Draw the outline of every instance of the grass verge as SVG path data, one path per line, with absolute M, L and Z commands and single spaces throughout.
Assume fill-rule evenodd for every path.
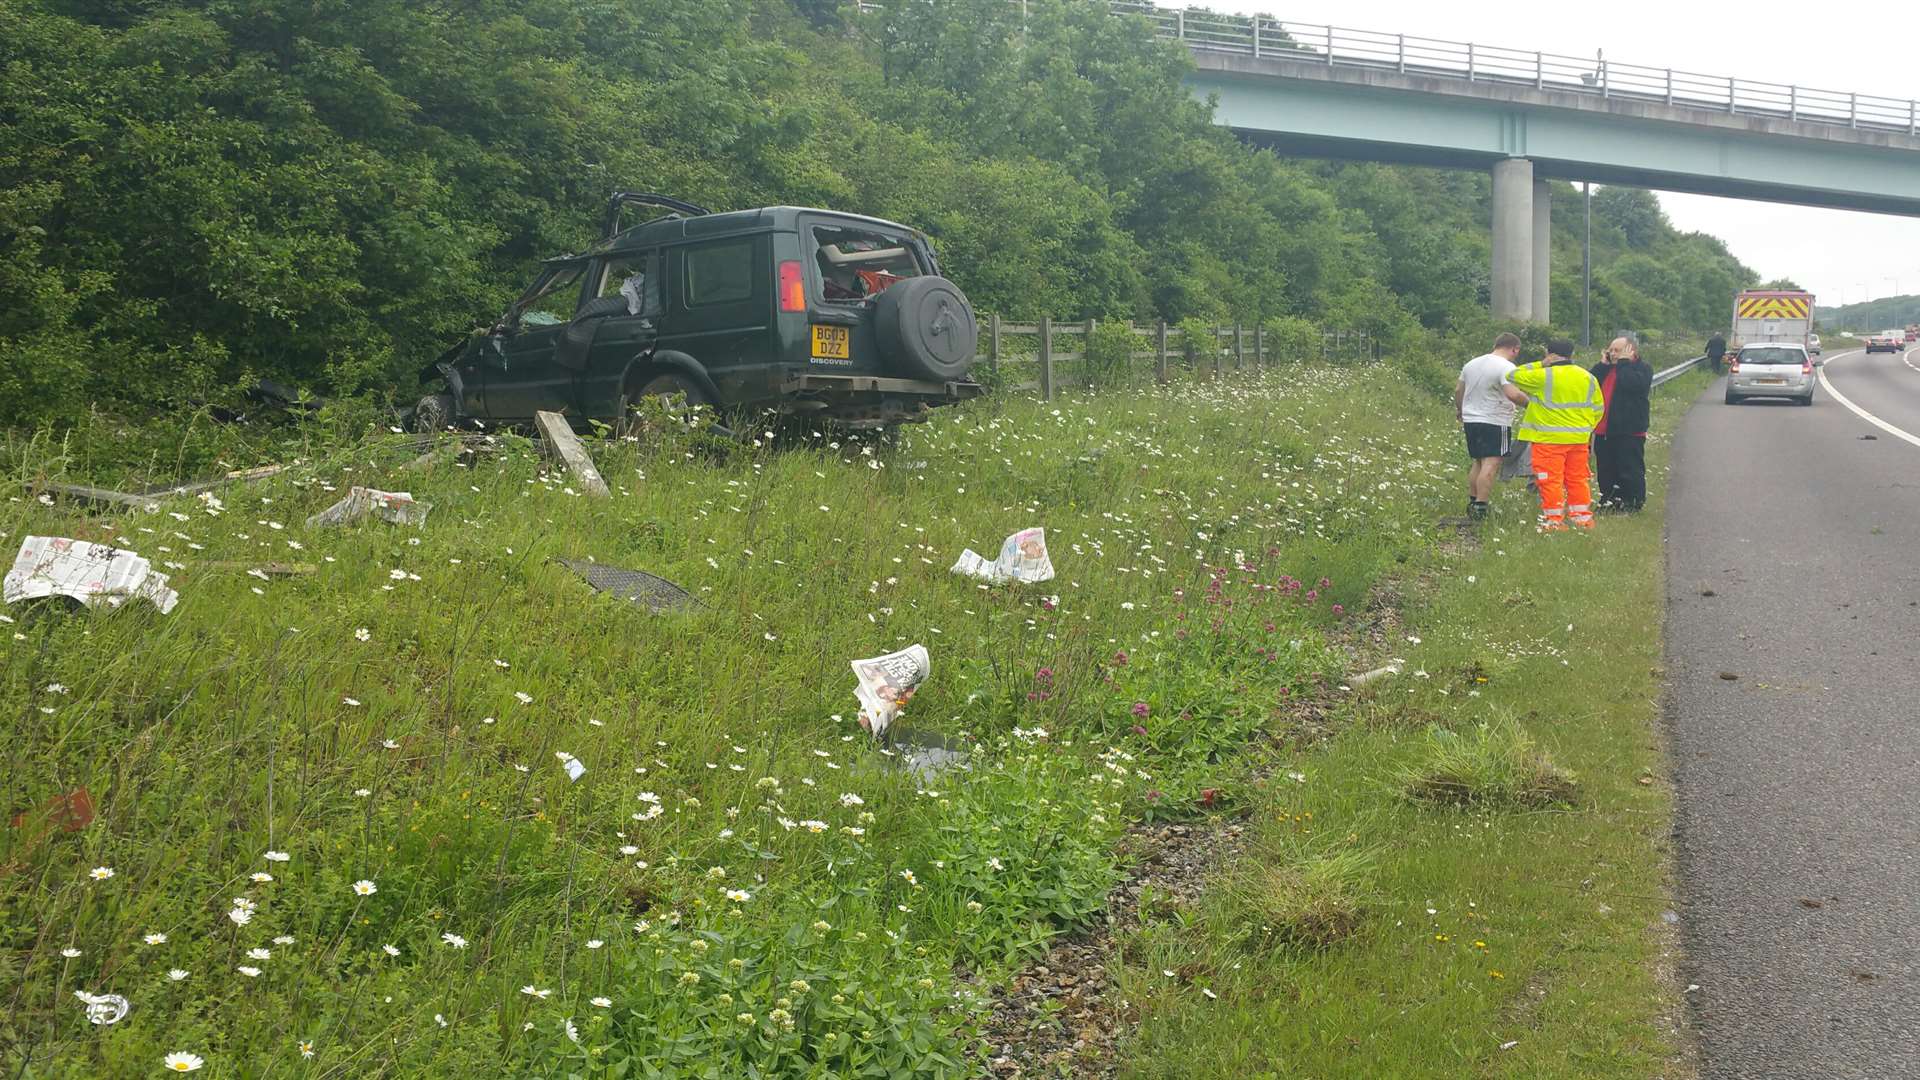
M 1249 803 L 1255 854 L 1222 870 L 1208 911 L 1149 919 L 1124 945 L 1120 996 L 1139 1019 L 1121 1071 L 1125 1077 L 1278 1076 L 1625 1078 L 1691 1075 L 1670 1023 L 1678 999 L 1670 978 L 1668 843 L 1671 811 L 1658 733 L 1665 441 L 1657 438 L 1648 453 L 1654 485 L 1646 512 L 1603 518 L 1595 535 L 1535 535 L 1524 491 L 1508 486 L 1479 545 L 1441 554 L 1412 592 L 1399 651 L 1407 674 L 1370 683 L 1355 693 L 1336 735 L 1286 762 Z M 1658 394 L 1655 430 L 1671 431 L 1701 385 L 1697 374 Z
M 1001 397 L 942 412 L 890 451 L 820 439 L 805 448 L 727 447 L 680 435 L 595 447 L 614 498 L 589 500 L 511 435 L 476 461 L 407 469 L 413 450 L 313 427 L 281 443 L 289 470 L 261 484 L 170 501 L 161 513 L 102 518 L 24 496 L 0 505 L 0 541 L 57 534 L 133 547 L 175 577 L 181 605 L 165 617 L 143 605 L 75 614 L 9 609 L 0 637 L 7 809 L 33 825 L 84 789 L 93 811 L 85 827 L 0 830 L 0 1049 L 11 1073 L 39 1078 L 144 1075 L 174 1052 L 199 1055 L 209 1076 L 959 1076 L 977 1071 L 978 987 L 1092 917 L 1120 872 L 1113 842 L 1127 823 L 1259 800 L 1241 751 L 1303 695 L 1323 696 L 1355 660 L 1338 646 L 1381 578 L 1432 555 L 1434 519 L 1458 502 L 1455 439 L 1443 406 L 1386 370 L 1289 369 L 1053 402 Z M 856 725 L 850 661 L 915 642 L 929 646 L 933 671 L 902 723 L 973 747 L 968 769 L 919 778 L 870 746 Z M 963 546 L 991 552 L 1008 532 L 1044 524 L 1059 578 L 1039 588 L 984 588 L 947 570 Z M 705 603 L 699 613 L 664 618 L 592 593 L 555 560 L 589 558 L 677 579 Z M 354 484 L 407 490 L 435 505 L 425 528 L 303 526 Z M 24 437 L 6 445 L 11 482 L 86 460 L 100 447 Z M 124 995 L 131 1009 L 114 1025 L 90 1025 L 76 993 Z M 129 477 L 232 446 L 194 434 Z M 1327 890 L 1305 873 L 1298 894 L 1274 889 L 1272 903 L 1314 909 Z

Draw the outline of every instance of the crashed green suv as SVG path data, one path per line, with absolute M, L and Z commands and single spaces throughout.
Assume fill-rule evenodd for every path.
M 526 292 L 492 325 L 476 332 L 421 371 L 422 383 L 439 383 L 415 407 L 414 428 L 425 432 L 473 421 L 508 424 L 531 421 L 536 411 L 560 412 L 581 427 L 590 419 L 618 425 L 646 395 L 672 396 L 739 416 L 762 410 L 813 417 L 857 429 L 923 419 L 931 408 L 979 396 L 984 390 L 968 376 L 976 352 L 977 328 L 972 307 L 957 285 L 943 277 L 926 236 L 902 224 L 834 211 L 780 206 L 718 214 L 660 195 L 624 192 L 610 198 L 602 239 L 584 253 L 546 260 Z M 622 210 L 633 205 L 664 209 L 663 216 L 621 229 Z

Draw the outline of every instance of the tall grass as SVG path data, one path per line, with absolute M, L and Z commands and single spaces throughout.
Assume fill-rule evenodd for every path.
M 1333 643 L 1380 574 L 1430 549 L 1429 523 L 1454 497 L 1446 412 L 1387 373 L 1302 367 L 1239 379 L 1046 402 L 1000 398 L 942 412 L 889 449 L 820 437 L 801 447 L 734 447 L 669 434 L 593 447 L 615 497 L 591 501 L 514 437 L 473 461 L 406 470 L 413 453 L 375 432 L 286 443 L 286 474 L 147 516 L 96 517 L 27 499 L 0 504 L 0 539 L 62 534 L 130 546 L 173 575 L 183 600 L 167 617 L 142 606 L 75 614 L 10 612 L 0 653 L 8 806 L 35 821 L 52 799 L 85 787 L 98 816 L 82 830 L 8 829 L 0 841 L 3 1047 L 33 1077 L 150 1073 L 173 1050 L 203 1055 L 210 1075 L 963 1075 L 976 992 L 954 970 L 999 971 L 1096 911 L 1118 871 L 1112 840 L 1132 819 L 1199 813 L 1198 791 L 1233 773 L 1235 748 L 1350 663 Z M 900 723 L 974 745 L 968 768 L 917 779 L 858 730 L 848 661 L 918 641 L 930 648 L 934 672 Z M 1059 579 L 1038 588 L 985 588 L 946 572 L 957 553 L 1033 523 L 1046 526 Z M 589 558 L 666 575 L 703 600 L 700 612 L 666 617 L 592 593 L 554 559 Z M 408 490 L 435 505 L 426 527 L 307 530 L 302 521 L 356 484 Z M 124 994 L 132 1011 L 113 1026 L 88 1025 L 74 992 Z M 20 453 L 13 480 L 62 471 Z M 249 575 L 266 562 L 308 563 L 312 573 Z M 561 753 L 588 770 L 570 782 Z

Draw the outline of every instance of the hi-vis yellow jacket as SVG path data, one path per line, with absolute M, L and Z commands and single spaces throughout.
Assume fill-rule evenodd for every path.
M 1585 444 L 1603 416 L 1604 402 L 1599 384 L 1587 370 L 1570 362 L 1547 365 L 1536 362 L 1516 367 L 1507 380 L 1529 395 L 1530 400 L 1515 431 L 1515 439 L 1548 444 Z

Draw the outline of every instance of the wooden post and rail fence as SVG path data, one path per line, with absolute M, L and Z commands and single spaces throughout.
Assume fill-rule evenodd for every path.
M 982 316 L 981 353 L 976 365 L 987 370 L 989 380 L 1003 391 L 1036 392 L 1047 401 L 1063 388 L 1100 386 L 1104 381 L 1129 381 L 1149 363 L 1155 382 L 1169 382 L 1174 366 L 1218 378 L 1230 364 L 1234 372 L 1305 361 L 1352 361 L 1378 359 L 1378 346 L 1368 334 L 1345 331 L 1313 331 L 1310 341 L 1282 348 L 1269 341 L 1265 326 L 1217 325 L 1193 342 L 1182 328 L 1162 321 L 1149 325 L 1125 324 L 1135 346 L 1125 352 L 1123 370 L 1094 371 L 1087 344 L 1101 325 L 1096 319 L 1059 323 L 1046 316 L 1033 323 L 1004 322 L 996 313 Z

